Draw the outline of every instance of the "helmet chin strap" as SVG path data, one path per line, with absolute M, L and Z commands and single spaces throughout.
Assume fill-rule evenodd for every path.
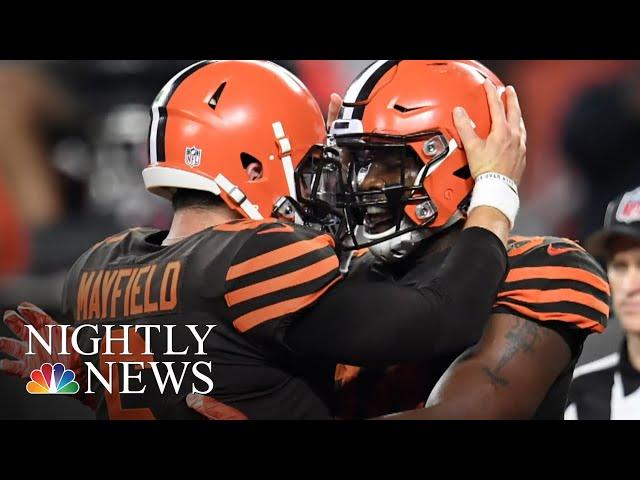
M 449 228 L 463 218 L 463 214 L 458 210 L 449 220 L 445 225 L 436 229 L 430 228 L 424 228 L 411 231 L 369 247 L 369 251 L 377 258 L 386 263 L 393 263 L 399 261 L 404 258 L 416 249 L 421 243 L 434 235 L 443 231 Z M 379 234 L 369 234 L 363 229 L 362 235 L 369 240 L 373 240 L 395 233 L 395 227 Z M 401 223 L 400 228 L 409 228 L 414 225 L 406 216 Z

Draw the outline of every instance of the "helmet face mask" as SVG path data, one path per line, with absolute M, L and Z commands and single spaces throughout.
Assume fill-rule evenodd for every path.
M 352 135 L 336 139 L 341 149 L 341 160 L 348 174 L 346 202 L 344 207 L 345 215 L 354 248 L 364 248 L 417 229 L 426 227 L 435 216 L 435 209 L 423 185 L 423 181 L 430 167 L 448 154 L 448 145 L 444 136 L 437 130 L 404 136 L 384 135 L 374 134 Z M 421 211 L 427 213 L 420 226 L 405 222 L 405 210 L 410 206 L 421 206 Z M 417 148 L 429 153 L 431 160 L 426 166 L 417 153 Z
M 344 221 L 344 211 L 346 190 L 345 185 L 346 176 L 341 163 L 338 149 L 327 145 L 314 145 L 303 158 L 296 169 L 294 175 L 297 201 L 287 196 L 288 205 L 294 209 L 304 225 L 314 229 L 327 232 L 337 236 Z

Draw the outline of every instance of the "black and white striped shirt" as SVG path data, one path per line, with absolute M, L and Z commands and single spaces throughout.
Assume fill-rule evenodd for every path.
M 568 406 L 565 412 L 565 420 L 610 419 L 635 419 L 640 420 L 640 372 L 633 367 L 629 361 L 626 340 L 622 342 L 620 351 L 586 364 L 576 369 L 569 394 Z

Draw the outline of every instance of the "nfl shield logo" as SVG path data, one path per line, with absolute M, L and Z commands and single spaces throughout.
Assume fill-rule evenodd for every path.
M 622 199 L 616 213 L 616 219 L 618 222 L 631 223 L 640 221 L 640 188 L 639 188 L 625 194 Z
M 185 164 L 193 168 L 200 166 L 202 150 L 194 146 L 191 147 L 187 147 L 185 153 Z

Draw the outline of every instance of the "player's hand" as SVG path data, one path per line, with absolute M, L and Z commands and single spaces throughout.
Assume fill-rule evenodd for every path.
M 331 125 L 337 118 L 343 101 L 341 97 L 336 93 L 332 93 L 330 99 L 330 103 L 328 108 L 327 121 L 327 129 L 330 129 Z
M 481 138 L 476 134 L 472 120 L 463 107 L 457 107 L 453 113 L 454 122 L 462 141 L 466 154 L 471 174 L 474 179 L 483 173 L 494 172 L 507 176 L 519 185 L 526 165 L 526 131 L 515 89 L 511 86 L 507 87 L 504 95 L 506 104 L 506 108 L 498 91 L 491 81 L 485 80 L 484 84 L 490 111 L 492 123 L 490 133 L 486 139 Z
M 202 415 L 209 420 L 248 420 L 248 417 L 238 410 L 215 399 L 216 398 L 195 393 L 187 394 L 186 401 L 188 406 Z
M 32 325 L 40 336 L 45 339 L 49 338 L 49 326 L 59 326 L 49 315 L 36 306 L 27 302 L 23 302 L 17 308 L 17 312 L 13 310 L 5 311 L 3 321 L 18 339 L 4 337 L 0 337 L 0 352 L 13 358 L 0 360 L 0 371 L 24 378 L 29 378 L 32 371 L 40 368 L 43 363 L 62 363 L 66 369 L 73 370 L 78 379 L 82 369 L 82 361 L 80 355 L 74 351 L 71 342 L 71 335 L 72 329 L 67 329 L 66 350 L 69 354 L 62 354 L 63 348 L 61 328 L 51 328 L 51 353 L 47 352 L 39 342 L 33 340 L 32 347 L 35 354 L 27 354 L 28 348 L 29 333 L 26 325 Z

